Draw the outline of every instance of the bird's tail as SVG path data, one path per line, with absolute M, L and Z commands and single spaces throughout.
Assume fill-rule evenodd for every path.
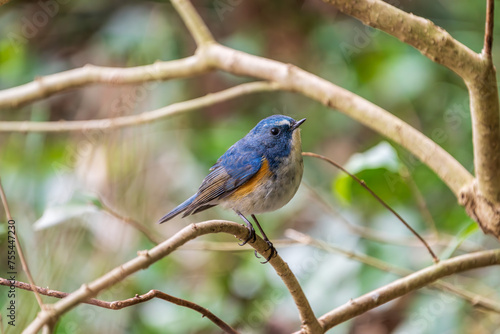
M 168 213 L 164 216 L 158 221 L 158 224 L 161 224 L 173 218 L 186 210 L 189 205 L 193 202 L 197 195 L 198 194 L 196 194 L 191 197 L 175 208 L 175 209 Z

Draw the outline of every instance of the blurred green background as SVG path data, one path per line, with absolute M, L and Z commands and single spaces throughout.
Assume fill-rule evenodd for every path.
M 281 91 L 246 96 L 147 125 L 103 132 L 50 134 L 38 133 L 0 133 L 0 174 L 33 276 L 39 286 L 70 292 L 136 256 L 137 251 L 154 246 L 143 234 L 100 209 L 100 200 L 122 215 L 136 220 L 163 240 L 190 223 L 211 219 L 226 219 L 240 222 L 235 214 L 217 208 L 158 226 L 155 222 L 196 190 L 209 168 L 226 149 L 250 130 L 262 118 L 277 113 L 308 120 L 302 128 L 303 149 L 326 155 L 356 173 L 428 240 L 441 258 L 474 250 L 499 247 L 496 240 L 481 233 L 437 176 L 409 153 L 342 114 L 299 95 Z M 198 1 L 194 4 L 219 42 L 235 49 L 297 65 L 359 95 L 397 115 L 440 144 L 469 170 L 473 168 L 470 120 L 466 88 L 460 78 L 389 35 L 367 27 L 318 0 L 284 2 L 236 0 Z M 128 67 L 187 57 L 194 52 L 194 43 L 169 1 L 119 1 L 44 0 L 38 1 L 12 1 L 0 8 L 0 89 L 17 86 L 41 76 L 87 65 Z M 129 298 L 156 289 L 200 304 L 245 333 L 291 333 L 301 325 L 291 297 L 270 265 L 261 265 L 247 246 L 244 251 L 179 250 L 98 296 L 107 301 Z M 283 240 L 289 227 L 350 251 L 368 254 L 396 266 L 417 270 L 431 264 L 430 256 L 404 227 L 363 189 L 326 163 L 306 157 L 304 182 L 291 203 L 277 212 L 259 216 L 270 239 Z M 136 114 L 226 88 L 251 80 L 215 71 L 201 77 L 135 85 L 96 85 L 65 92 L 27 106 L 0 112 L 1 121 L 85 120 Z M 500 315 L 478 309 L 454 295 L 424 288 L 337 327 L 333 333 L 500 333 Z M 318 316 L 362 294 L 395 280 L 397 276 L 310 246 L 277 247 L 281 256 L 290 264 Z M 83 304 L 64 315 L 57 324 L 56 333 L 217 333 L 221 330 L 197 313 L 160 300 L 155 300 L 115 312 Z M 477 53 L 482 49 L 485 1 L 407 1 L 393 2 L 402 9 L 430 19 Z M 499 300 L 499 268 L 489 268 L 456 275 L 446 280 L 478 294 Z M 39 308 L 31 292 L 17 291 L 17 327 L 3 325 L 7 333 L 19 333 L 35 316 Z M 237 243 L 227 235 L 209 235 L 198 240 Z M 6 224 L 0 225 L 2 258 L 6 258 Z M 0 313 L 4 314 L 8 299 L 6 287 L 0 289 Z M 494 42 L 494 62 L 498 64 L 499 44 Z M 57 301 L 51 297 L 42 297 L 46 303 Z M 21 272 L 17 279 L 27 281 Z M 0 264 L 4 274 L 5 259 Z

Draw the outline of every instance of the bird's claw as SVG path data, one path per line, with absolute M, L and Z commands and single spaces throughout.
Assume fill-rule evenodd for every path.
M 273 245 L 271 241 L 267 240 L 265 240 L 268 246 L 270 246 L 265 251 L 270 250 L 270 254 L 266 259 L 266 261 L 260 263 L 264 264 L 268 263 L 272 257 L 276 256 L 277 255 L 277 251 Z M 254 252 L 254 253 L 257 258 L 261 258 L 258 255 L 257 251 Z
M 256 236 L 254 228 L 250 225 L 251 226 L 246 226 L 249 232 L 248 236 L 242 243 L 238 243 L 239 246 L 242 246 L 248 243 L 249 242 L 254 243 L 256 240 Z

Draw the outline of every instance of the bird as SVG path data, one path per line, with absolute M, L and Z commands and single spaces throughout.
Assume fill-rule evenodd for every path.
M 272 115 L 262 120 L 246 135 L 227 150 L 209 170 L 209 174 L 205 177 L 196 193 L 174 209 L 162 217 L 158 222 L 160 224 L 168 221 L 182 213 L 183 218 L 197 213 L 218 205 L 226 209 L 232 210 L 244 221 L 249 232 L 248 237 L 238 245 L 242 246 L 256 240 L 255 230 L 251 222 L 245 217 L 250 214 L 268 246 L 266 250 L 270 250 L 270 254 L 263 263 L 267 263 L 277 252 L 272 243 L 264 232 L 255 215 L 280 209 L 292 199 L 300 185 L 304 169 L 302 155 L 300 131 L 299 126 L 306 122 L 305 118 L 297 121 L 290 117 L 283 115 Z M 256 250 L 254 254 L 258 257 Z

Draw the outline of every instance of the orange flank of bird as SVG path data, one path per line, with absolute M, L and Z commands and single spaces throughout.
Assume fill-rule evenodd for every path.
M 265 181 L 271 174 L 271 173 L 267 159 L 263 158 L 262 161 L 262 165 L 258 172 L 251 178 L 247 182 L 242 185 L 235 191 L 230 196 L 235 199 L 242 198 L 252 193 L 257 185 Z

